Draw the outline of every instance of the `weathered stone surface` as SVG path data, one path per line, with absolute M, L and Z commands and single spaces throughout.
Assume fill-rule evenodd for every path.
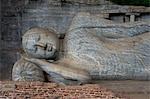
M 134 23 L 127 23 L 121 24 L 123 23 L 117 23 L 113 21 L 104 19 L 105 18 L 101 18 L 100 19 L 99 14 L 94 15 L 87 13 L 79 13 L 73 20 L 70 28 L 69 31 L 72 31 L 80 29 L 86 29 L 90 31 L 91 29 L 91 31 L 94 35 L 107 37 L 108 36 L 113 37 L 111 38 L 115 37 L 113 38 L 128 37 L 138 35 L 143 33 L 148 32 L 150 31 L 150 26 L 149 22 L 146 22 L 138 21 Z M 94 30 L 96 31 L 93 31 Z
M 74 3 L 70 5 L 70 3 L 66 3 L 65 5 L 53 5 L 53 3 L 46 3 L 48 4 L 42 3 L 32 3 L 25 8 L 23 13 L 22 14 L 22 33 L 23 33 L 32 27 L 39 26 L 39 27 L 48 28 L 52 28 L 56 30 L 58 34 L 65 34 L 67 31 L 74 16 L 79 12 L 88 12 L 94 14 L 101 14 L 99 15 L 103 16 L 103 14 L 108 14 L 110 13 L 115 14 L 120 13 L 118 14 L 123 14 L 122 17 L 124 17 L 124 14 L 127 13 L 131 12 L 140 13 L 149 13 L 150 11 L 148 7 L 144 7 L 138 6 L 140 7 L 130 6 L 124 6 L 114 5 L 110 4 L 106 5 L 107 3 L 100 5 L 91 5 L 87 4 L 83 5 L 74 5 Z M 112 17 L 108 15 L 108 16 L 104 18 Z M 123 21 L 123 19 L 120 19 L 120 21 Z M 85 1 L 87 0 L 82 0 Z M 60 1 L 55 1 L 58 2 Z M 149 17 L 149 14 L 148 15 Z
M 21 23 L 20 12 L 24 7 L 26 4 L 25 2 L 29 0 L 1 0 L 1 9 L 0 7 L 1 13 L 0 15 L 1 19 L 1 25 L 0 32 L 1 30 L 0 36 L 1 34 L 0 43 L 0 80 L 11 80 L 12 68 L 13 64 L 19 59 L 18 56 L 19 49 L 21 48 Z
M 133 79 L 146 80 L 150 80 L 150 72 L 149 68 L 150 60 L 150 51 L 149 53 L 150 45 L 150 31 L 149 33 L 150 28 L 148 23 L 144 22 L 136 22 L 120 24 L 121 23 L 116 23 L 112 21 L 104 19 L 96 15 L 91 15 L 87 13 L 81 13 L 75 16 L 69 29 L 66 35 L 64 45 L 65 43 L 65 56 L 66 60 L 64 59 L 58 62 L 50 63 L 47 61 L 36 59 L 25 58 L 26 60 L 34 63 L 41 67 L 41 68 L 53 78 L 54 78 L 54 82 L 61 83 L 67 83 L 72 81 L 87 82 L 92 79 Z M 33 35 L 36 36 L 38 35 Z
M 34 64 L 27 61 L 23 59 L 18 60 L 15 64 L 14 64 L 12 72 L 12 80 L 15 81 L 45 81 L 43 72 L 39 67 Z
M 148 32 L 150 28 L 148 23 L 137 22 L 133 23 L 117 24 L 113 22 L 90 15 L 81 13 L 83 14 L 81 14 L 77 15 L 74 19 L 70 28 L 65 38 L 66 57 L 77 62 L 77 64 L 81 64 L 80 65 L 76 65 L 76 67 L 88 70 L 93 78 L 100 79 L 131 79 L 150 80 L 150 47 L 150 32 Z
M 18 54 L 17 55 L 18 51 L 19 50 L 4 50 L 6 51 L 2 50 L 0 52 L 0 79 L 2 80 L 6 80 L 11 79 L 12 70 L 14 62 L 15 62 L 20 58 Z

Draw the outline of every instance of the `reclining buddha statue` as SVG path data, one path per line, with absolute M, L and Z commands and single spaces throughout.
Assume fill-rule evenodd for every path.
M 64 84 L 79 84 L 88 83 L 94 80 L 108 79 L 111 80 L 115 79 L 118 80 L 150 80 L 150 31 L 149 33 L 150 28 L 149 23 L 139 21 L 130 23 L 116 23 L 110 20 L 101 18 L 101 17 L 87 13 L 79 13 L 74 17 L 70 26 L 65 36 L 64 41 L 64 55 L 62 58 L 58 58 L 59 56 L 59 41 L 55 31 L 42 28 L 32 28 L 26 32 L 23 36 L 22 44 L 26 55 L 22 55 L 22 58 L 16 62 L 13 68 L 12 79 L 16 81 L 43 81 L 45 80 L 44 76 L 43 71 L 47 73 L 51 80 L 57 83 Z

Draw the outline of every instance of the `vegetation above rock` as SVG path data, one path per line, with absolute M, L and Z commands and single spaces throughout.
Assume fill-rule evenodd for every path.
M 150 0 L 109 0 L 117 4 L 124 5 L 131 5 L 144 6 L 150 6 Z

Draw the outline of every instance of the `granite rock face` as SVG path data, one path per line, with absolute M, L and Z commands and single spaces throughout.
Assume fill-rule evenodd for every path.
M 76 65 L 76 67 L 83 69 L 85 69 L 89 71 L 91 76 L 95 79 L 133 79 L 146 80 L 150 80 L 150 31 L 149 33 L 150 27 L 148 23 L 141 22 L 137 22 L 120 24 L 110 21 L 111 20 L 102 19 L 97 16 L 92 15 L 85 13 L 81 13 L 76 16 L 75 16 L 68 32 L 66 35 L 65 40 L 65 49 L 66 53 L 65 54 L 67 58 L 70 58 L 75 61 L 81 65 Z
M 146 80 L 150 80 L 150 50 L 149 52 L 150 46 L 150 28 L 149 23 L 143 22 L 118 23 L 99 17 L 99 15 L 92 15 L 88 13 L 79 13 L 74 17 L 71 25 L 69 29 L 67 34 L 66 34 L 64 43 L 65 49 L 64 58 L 62 58 L 58 61 L 48 60 L 53 57 L 55 53 L 54 53 L 58 48 L 58 39 L 54 31 L 48 31 L 47 29 L 39 28 L 33 28 L 29 30 L 24 34 L 23 39 L 23 47 L 27 55 L 22 57 L 27 61 L 35 64 L 38 66 L 50 76 L 54 82 L 66 85 L 67 84 L 82 84 L 90 82 L 93 79 L 111 79 L 109 80 L 116 79 L 120 80 L 123 79 L 131 79 Z M 14 75 L 16 75 L 15 69 L 21 72 L 23 68 L 27 66 L 20 61 L 15 64 L 13 70 Z M 35 72 L 29 68 L 31 70 L 23 70 L 29 72 Z M 21 77 L 25 78 L 29 74 L 26 74 Z M 30 77 L 36 80 L 36 75 L 34 76 Z M 22 67 L 19 70 L 18 66 Z M 17 75 L 21 76 L 21 73 Z
M 128 14 L 133 14 L 135 13 L 140 14 L 135 16 L 135 21 L 139 21 L 140 20 L 145 21 L 149 21 L 150 19 L 150 7 L 134 6 L 123 6 L 115 5 L 110 3 L 105 0 L 1 0 L 1 21 L 0 19 L 1 24 L 0 45 L 1 45 L 0 50 L 0 57 L 1 55 L 0 62 L 0 80 L 11 80 L 12 69 L 13 64 L 20 58 L 20 54 L 19 53 L 22 48 L 21 39 L 22 41 L 22 35 L 28 30 L 33 27 L 41 27 L 50 29 L 52 28 L 56 30 L 59 36 L 60 35 L 64 35 L 67 31 L 69 27 L 73 17 L 79 12 L 88 12 L 94 14 L 99 14 L 103 16 L 104 18 L 108 18 L 112 20 L 117 21 L 118 23 L 122 22 L 126 22 L 130 21 L 130 15 Z M 123 20 L 124 16 L 125 18 L 128 17 L 126 21 Z M 99 2 L 94 2 L 97 1 Z

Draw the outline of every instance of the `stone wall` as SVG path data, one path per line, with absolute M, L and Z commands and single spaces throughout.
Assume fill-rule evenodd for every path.
M 14 98 L 19 99 L 127 99 L 121 96 L 122 95 L 117 95 L 111 91 L 105 88 L 100 86 L 101 85 L 94 84 L 90 85 L 90 84 L 79 86 L 60 86 L 54 83 L 50 83 L 36 82 L 0 82 L 0 99 Z
M 149 20 L 149 8 L 141 7 L 133 7 L 113 5 L 109 2 L 105 0 L 1 0 L 1 18 L 2 16 L 1 23 L 1 38 L 0 43 L 1 47 L 0 56 L 0 80 L 10 80 L 11 78 L 11 72 L 13 64 L 20 58 L 19 52 L 22 48 L 21 43 L 21 38 L 25 31 L 32 27 L 37 27 L 52 28 L 56 30 L 58 34 L 60 34 L 64 35 L 67 31 L 69 27 L 73 17 L 79 12 L 88 12 L 94 14 L 99 14 L 101 18 L 102 17 L 113 20 L 119 22 L 123 22 L 125 15 L 126 17 L 126 22 L 130 21 L 130 14 L 126 15 L 126 13 L 131 12 L 135 12 L 144 13 L 139 15 L 142 15 L 139 20 L 145 20 L 145 21 Z

